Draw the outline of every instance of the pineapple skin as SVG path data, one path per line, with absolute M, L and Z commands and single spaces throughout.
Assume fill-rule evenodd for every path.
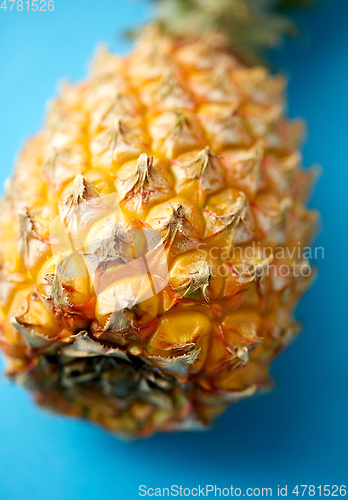
M 270 387 L 269 371 L 272 361 L 294 339 L 299 329 L 292 315 L 299 298 L 308 287 L 312 278 L 295 271 L 284 277 L 280 268 L 296 264 L 297 271 L 307 264 L 298 252 L 309 244 L 318 215 L 304 206 L 315 173 L 302 169 L 299 146 L 303 133 L 303 122 L 287 120 L 284 109 L 284 78 L 271 75 L 263 66 L 247 67 L 231 53 L 224 38 L 216 34 L 184 41 L 165 36 L 152 28 L 139 40 L 132 54 L 122 59 L 101 49 L 85 82 L 63 86 L 60 96 L 51 102 L 44 130 L 29 140 L 21 153 L 1 204 L 0 231 L 0 278 L 1 328 L 0 345 L 4 354 L 9 377 L 29 388 L 39 405 L 66 415 L 88 419 L 111 432 L 131 437 L 146 437 L 159 430 L 197 429 L 207 427 L 228 405 Z M 96 294 L 90 272 L 78 276 L 70 271 L 82 265 L 81 254 L 59 257 L 70 261 L 63 267 L 54 255 L 50 223 L 58 216 L 68 217 L 77 205 L 116 193 L 122 213 L 121 231 L 157 231 L 164 244 L 168 268 L 168 283 L 162 291 L 137 304 L 121 292 L 129 285 L 110 282 L 105 293 Z M 110 211 L 89 222 L 87 240 L 111 222 Z M 112 315 L 106 307 L 109 299 L 118 295 L 125 301 L 124 310 Z M 113 250 L 122 242 L 115 237 Z

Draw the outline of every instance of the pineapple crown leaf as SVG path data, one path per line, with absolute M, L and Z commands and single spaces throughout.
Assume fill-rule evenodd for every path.
M 157 18 L 162 29 L 172 35 L 180 37 L 193 36 L 208 30 L 214 30 L 227 35 L 231 47 L 250 61 L 258 60 L 263 51 L 280 45 L 286 36 L 293 36 L 298 34 L 298 30 L 293 22 L 284 13 L 290 7 L 303 7 L 311 4 L 313 0 L 155 0 L 157 7 Z

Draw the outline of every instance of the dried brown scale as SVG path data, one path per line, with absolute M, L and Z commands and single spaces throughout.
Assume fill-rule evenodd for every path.
M 123 59 L 102 51 L 85 83 L 63 87 L 60 97 L 52 103 L 44 131 L 28 141 L 2 203 L 0 263 L 1 347 L 5 355 L 8 374 L 30 388 L 39 404 L 65 414 L 89 419 L 111 431 L 131 436 L 146 436 L 156 431 L 207 426 L 226 406 L 269 385 L 269 367 L 274 358 L 298 334 L 292 311 L 311 278 L 277 275 L 281 265 L 290 263 L 276 256 L 276 246 L 293 248 L 307 245 L 315 224 L 316 214 L 307 210 L 304 203 L 314 176 L 301 168 L 301 157 L 297 150 L 302 133 L 302 124 L 289 122 L 283 112 L 283 78 L 271 76 L 263 67 L 247 67 L 233 56 L 221 36 L 209 35 L 209 39 L 176 40 L 149 29 L 132 54 Z M 72 251 L 55 255 L 58 243 L 50 231 L 50 223 L 59 215 L 74 244 Z M 158 246 L 146 231 L 158 233 L 168 268 L 168 283 L 154 294 L 155 284 L 162 283 L 160 258 L 154 251 Z M 146 277 L 153 265 L 160 277 L 139 278 L 140 260 L 147 257 Z M 135 265 L 127 275 L 121 270 L 127 264 Z M 295 255 L 299 269 L 307 263 Z M 117 193 L 118 206 L 108 202 Z M 265 272 L 271 264 L 275 265 L 269 276 Z M 260 248 L 248 253 L 253 243 Z

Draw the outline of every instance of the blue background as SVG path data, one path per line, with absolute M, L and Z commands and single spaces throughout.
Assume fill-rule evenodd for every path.
M 290 115 L 307 117 L 310 134 L 304 152 L 305 164 L 320 163 L 325 168 L 311 204 L 322 211 L 323 230 L 316 244 L 325 247 L 325 259 L 318 262 L 320 274 L 315 285 L 298 307 L 298 317 L 304 324 L 304 332 L 292 347 L 274 363 L 273 373 L 278 385 L 273 392 L 233 406 L 217 423 L 216 429 L 207 433 L 170 435 L 158 435 L 149 440 L 127 444 L 119 441 L 90 425 L 46 414 L 35 407 L 26 393 L 2 379 L 0 383 L 0 500 L 93 499 L 137 499 L 139 485 L 166 487 L 175 484 L 191 487 L 201 484 L 216 484 L 221 487 L 273 487 L 288 484 L 291 489 L 297 484 L 345 484 L 348 474 L 348 395 L 347 283 L 346 254 L 348 246 L 346 217 L 347 211 L 348 149 L 347 145 L 348 87 L 348 0 L 325 0 L 320 8 L 297 17 L 307 34 L 299 41 L 291 43 L 275 55 L 278 64 L 290 79 L 289 89 Z M 24 139 L 40 127 L 47 99 L 55 94 L 56 84 L 64 74 L 74 80 L 83 78 L 97 40 L 106 40 L 114 50 L 125 52 L 129 45 L 116 36 L 121 30 L 148 17 L 150 13 L 147 2 L 119 0 L 55 0 L 55 12 L 37 13 L 0 11 L 0 185 L 10 173 L 14 156 Z

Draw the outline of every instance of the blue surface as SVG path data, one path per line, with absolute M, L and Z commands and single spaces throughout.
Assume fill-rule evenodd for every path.
M 277 360 L 272 370 L 278 385 L 273 392 L 234 406 L 218 421 L 215 431 L 202 434 L 159 435 L 147 441 L 125 444 L 89 425 L 45 414 L 34 406 L 26 393 L 2 380 L 0 386 L 0 500 L 113 499 L 137 499 L 139 485 L 165 487 L 175 484 L 187 487 L 209 484 L 225 487 L 273 487 L 288 484 L 291 489 L 297 484 L 330 485 L 347 483 L 348 470 L 348 367 L 347 359 L 348 345 L 346 299 L 347 270 L 345 264 L 348 243 L 346 222 L 348 171 L 347 125 L 348 33 L 346 26 L 348 4 L 347 0 L 325 0 L 320 9 L 311 14 L 301 14 L 300 20 L 308 35 L 303 41 L 293 43 L 276 55 L 279 64 L 290 77 L 290 116 L 304 115 L 309 123 L 310 138 L 305 148 L 304 159 L 307 165 L 317 162 L 323 165 L 324 172 L 311 205 L 321 208 L 324 228 L 316 244 L 325 248 L 325 259 L 318 262 L 320 273 L 317 282 L 298 307 L 298 316 L 305 326 L 303 334 L 290 349 Z M 148 16 L 146 3 L 121 0 L 55 0 L 56 8 L 52 13 L 0 12 L 0 183 L 9 175 L 14 155 L 25 137 L 35 132 L 41 123 L 47 98 L 55 94 L 55 85 L 63 75 L 76 79 L 82 78 L 96 42 L 105 39 L 114 49 L 125 51 L 128 46 L 114 36 L 120 30 Z

